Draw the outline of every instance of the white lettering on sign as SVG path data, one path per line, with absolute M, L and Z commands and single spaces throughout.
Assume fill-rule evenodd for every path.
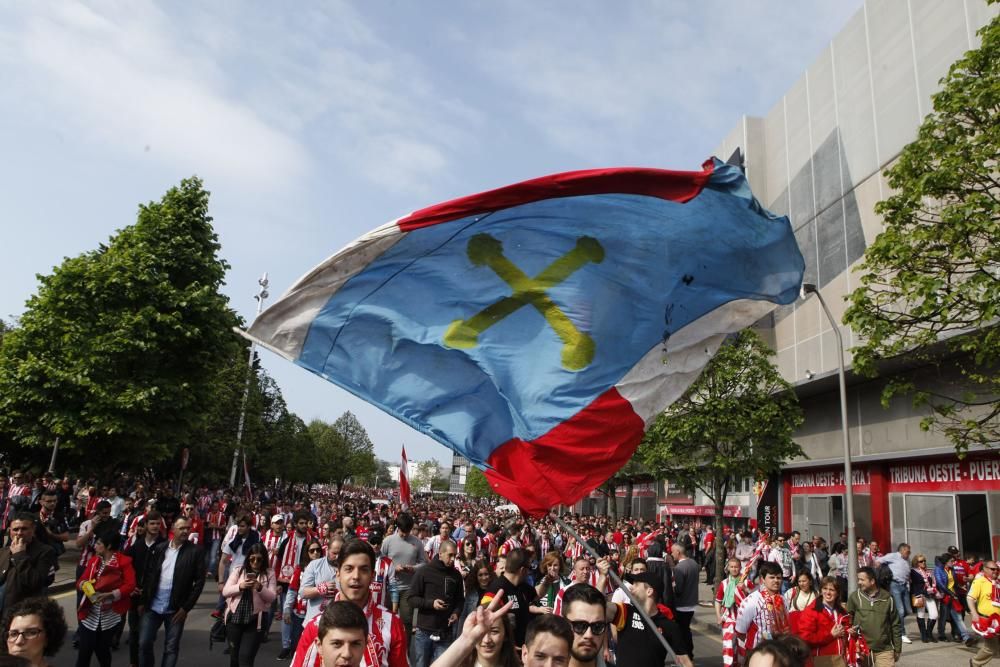
M 894 484 L 956 483 L 961 482 L 964 478 L 977 479 L 1000 479 L 1000 475 L 989 477 L 989 462 L 973 462 L 969 464 L 970 472 L 964 472 L 962 463 L 915 464 L 890 467 L 890 481 Z
M 842 469 L 833 471 L 822 471 L 791 474 L 791 485 L 795 488 L 822 487 L 835 487 L 844 485 L 844 475 Z M 851 477 L 853 485 L 870 485 L 870 472 L 866 469 L 853 469 Z
M 980 460 L 969 462 L 969 479 L 980 481 L 995 481 L 1000 480 L 1000 461 L 995 460 L 993 461 Z

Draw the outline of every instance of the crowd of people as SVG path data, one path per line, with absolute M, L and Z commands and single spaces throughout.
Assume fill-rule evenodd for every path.
M 7 657 L 40 667 L 68 640 L 76 647 L 76 665 L 110 665 L 127 628 L 128 664 L 154 667 L 154 642 L 163 634 L 162 666 L 174 667 L 182 650 L 185 620 L 208 588 L 216 600 L 211 634 L 234 667 L 254 665 L 262 641 L 280 641 L 279 659 L 298 667 L 434 665 L 497 667 L 549 665 L 663 665 L 670 655 L 680 665 L 694 665 L 693 622 L 702 581 L 712 585 L 725 665 L 892 665 L 901 657 L 906 617 L 915 615 L 921 641 L 980 642 L 973 664 L 986 664 L 998 651 L 1000 592 L 995 561 L 961 560 L 955 548 L 930 560 L 904 544 L 884 555 L 876 543 L 859 541 L 857 586 L 848 595 L 846 534 L 830 547 L 822 538 L 721 530 L 718 539 L 709 525 L 680 525 L 572 514 L 529 520 L 497 511 L 495 503 L 458 496 L 420 498 L 403 508 L 392 490 L 314 487 L 245 495 L 206 487 L 175 489 L 171 483 L 121 477 L 109 485 L 16 472 L 0 476 L 0 610 Z M 71 539 L 76 547 L 76 622 L 67 622 L 59 605 L 45 595 Z M 715 581 L 715 553 L 726 557 L 722 581 Z

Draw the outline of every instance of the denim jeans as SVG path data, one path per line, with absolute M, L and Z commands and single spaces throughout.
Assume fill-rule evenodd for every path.
M 217 575 L 217 567 L 220 554 L 221 539 L 208 541 L 208 560 L 207 571 L 212 574 L 213 577 Z
M 161 625 L 165 628 L 165 639 L 161 667 L 175 667 L 178 658 L 179 646 L 184 627 L 184 622 L 175 623 L 171 620 L 174 613 L 160 614 L 147 608 L 143 614 L 140 626 L 139 645 L 140 649 L 139 662 L 139 667 L 155 667 L 153 651 L 157 634 Z
M 303 630 L 304 617 L 301 617 L 294 613 L 291 613 L 290 634 L 289 644 L 286 646 L 284 643 L 284 631 L 282 639 L 284 648 L 296 649 Z
M 899 619 L 901 636 L 906 636 L 904 620 L 905 616 L 913 613 L 910 603 L 909 587 L 903 584 L 893 581 L 890 586 L 890 593 L 893 599 Z
M 943 638 L 946 636 L 945 629 L 945 620 L 950 618 L 952 625 L 952 633 L 957 629 L 963 641 L 967 640 L 970 636 L 965 626 L 960 612 L 956 611 L 951 604 L 942 604 L 942 608 L 939 614 L 939 638 Z
M 441 631 L 435 634 L 440 637 L 439 641 L 432 641 L 430 632 L 416 627 L 413 641 L 414 667 L 427 667 L 439 658 L 449 646 L 452 640 L 450 628 Z

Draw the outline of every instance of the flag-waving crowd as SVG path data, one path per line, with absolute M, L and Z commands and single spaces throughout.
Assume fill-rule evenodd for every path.
M 906 642 L 904 618 L 915 613 L 923 642 L 947 640 L 946 623 L 959 641 L 982 643 L 973 664 L 985 664 L 995 654 L 1000 630 L 1000 594 L 994 561 L 964 561 L 949 551 L 931 562 L 905 545 L 883 555 L 875 542 L 859 544 L 857 588 L 847 595 L 845 535 L 829 549 L 823 539 L 722 530 L 718 538 L 711 527 L 570 514 L 527 520 L 497 511 L 495 503 L 460 497 L 416 497 L 406 509 L 393 491 L 360 488 L 264 491 L 252 499 L 220 489 L 186 487 L 178 494 L 171 486 L 122 477 L 109 486 L 15 473 L 0 478 L 0 518 L 5 547 L 0 551 L 0 604 L 6 653 L 40 666 L 57 652 L 70 630 L 58 604 L 45 596 L 58 567 L 73 567 L 62 556 L 71 540 L 80 550 L 76 561 L 77 617 L 72 637 L 79 665 L 110 665 L 126 628 L 129 665 L 154 666 L 157 635 L 163 635 L 162 665 L 173 667 L 181 652 L 186 618 L 207 589 L 217 592 L 211 638 L 224 644 L 231 666 L 253 665 L 262 642 L 280 636 L 280 658 L 296 667 L 373 666 L 649 665 L 694 665 L 693 621 L 703 574 L 714 587 L 714 607 L 722 636 L 724 665 L 788 664 L 841 665 L 895 664 Z M 723 581 L 713 582 L 717 539 L 727 559 Z

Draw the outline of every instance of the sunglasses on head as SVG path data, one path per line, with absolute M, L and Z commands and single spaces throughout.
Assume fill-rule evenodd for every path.
M 571 621 L 570 625 L 574 633 L 581 636 L 585 634 L 588 628 L 590 629 L 593 635 L 598 636 L 604 634 L 608 626 L 607 622 L 599 621 L 589 623 L 585 621 Z

